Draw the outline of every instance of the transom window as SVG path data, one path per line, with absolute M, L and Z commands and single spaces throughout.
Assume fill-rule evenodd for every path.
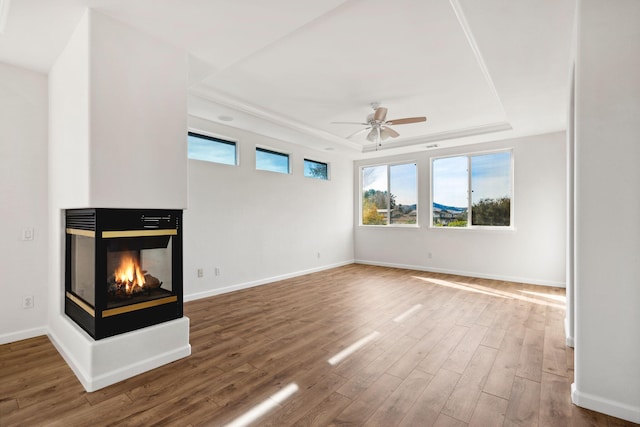
M 512 223 L 512 155 L 511 150 L 491 153 L 440 158 L 432 159 L 432 226 L 439 227 L 510 227 Z
M 290 173 L 289 156 L 290 155 L 282 153 L 259 147 L 256 147 L 256 169 L 288 174 Z
M 361 168 L 362 184 L 361 225 L 398 225 L 417 224 L 417 166 L 414 162 L 405 164 L 383 165 Z
M 236 143 L 222 139 L 192 132 L 188 132 L 188 158 L 192 159 L 231 165 L 237 165 L 237 150 Z
M 328 164 L 326 163 L 311 160 L 307 159 L 304 159 L 304 176 L 307 177 L 325 180 L 328 180 Z

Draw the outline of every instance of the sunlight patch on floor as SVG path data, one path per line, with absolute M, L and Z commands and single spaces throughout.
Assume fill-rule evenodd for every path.
M 480 285 L 457 283 L 452 282 L 439 279 L 413 276 L 413 278 L 441 286 L 477 293 L 488 295 L 501 298 L 515 299 L 537 304 L 563 309 L 565 309 L 565 304 L 558 304 L 544 300 L 539 298 L 547 298 L 559 301 L 558 296 L 551 295 L 544 293 L 538 293 L 530 291 L 518 290 L 518 292 L 526 293 L 541 297 L 537 298 L 521 295 L 520 293 L 516 293 L 500 290 L 485 286 Z
M 566 303 L 566 296 L 562 295 L 555 295 L 538 292 L 528 291 L 524 290 L 520 290 L 519 292 L 531 295 L 549 299 L 564 303 Z
M 503 298 L 514 298 L 509 295 L 502 295 L 495 291 L 490 288 L 487 288 L 475 285 L 474 286 L 463 284 L 458 284 L 456 283 L 438 279 L 418 277 L 414 276 L 414 278 L 441 286 L 477 293 L 498 297 Z
M 275 408 L 299 390 L 298 384 L 291 383 L 268 398 L 228 424 L 224 427 L 244 427 L 249 425 Z
M 375 331 L 362 338 L 344 349 L 329 359 L 328 363 L 334 366 L 364 346 L 378 337 L 381 333 Z
M 400 323 L 410 316 L 418 311 L 423 307 L 422 304 L 417 304 L 412 307 L 403 313 L 394 318 L 393 321 L 397 323 Z

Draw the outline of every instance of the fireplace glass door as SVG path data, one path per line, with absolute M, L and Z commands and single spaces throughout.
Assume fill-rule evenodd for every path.
M 171 296 L 172 286 L 171 256 L 172 250 L 171 240 L 173 236 L 163 236 L 159 237 L 103 239 L 106 249 L 106 263 L 107 309 Z

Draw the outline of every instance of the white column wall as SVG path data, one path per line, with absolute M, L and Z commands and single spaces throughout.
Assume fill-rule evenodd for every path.
M 98 13 L 91 13 L 90 62 L 90 207 L 154 208 L 183 209 L 187 207 L 187 154 L 186 149 L 188 53 L 136 31 L 125 25 Z
M 86 389 L 92 391 L 190 354 L 188 317 L 98 341 L 93 340 L 64 314 L 64 240 L 63 209 L 90 207 L 117 208 L 185 208 L 187 183 L 186 164 L 186 98 L 187 54 L 92 10 L 87 10 L 65 49 L 50 71 L 49 192 L 50 245 L 49 254 L 49 334 L 52 340 Z
M 576 97 L 575 148 L 576 157 L 575 252 L 576 271 L 575 282 L 575 380 L 572 397 L 577 405 L 640 423 L 640 221 L 640 119 L 640 2 L 633 0 L 618 0 L 607 2 L 596 0 L 580 0 L 577 9 Z

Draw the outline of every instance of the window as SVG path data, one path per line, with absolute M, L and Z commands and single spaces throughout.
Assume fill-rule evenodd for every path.
M 289 161 L 289 155 L 258 147 L 256 147 L 256 169 L 282 173 L 286 174 L 290 174 Z
M 307 159 L 304 159 L 304 176 L 324 180 L 328 180 L 328 163 L 319 162 Z
M 415 163 L 383 165 L 362 168 L 362 194 L 361 217 L 362 225 L 390 225 L 417 224 L 417 167 Z
M 439 227 L 469 227 L 482 226 L 509 227 L 512 223 L 512 211 L 511 207 L 512 191 L 512 161 L 511 150 L 493 153 L 433 159 L 432 164 L 432 225 Z M 469 225 L 469 211 L 471 220 Z
M 237 154 L 236 143 L 213 137 L 190 132 L 188 132 L 188 159 L 200 160 L 231 165 L 237 165 Z

